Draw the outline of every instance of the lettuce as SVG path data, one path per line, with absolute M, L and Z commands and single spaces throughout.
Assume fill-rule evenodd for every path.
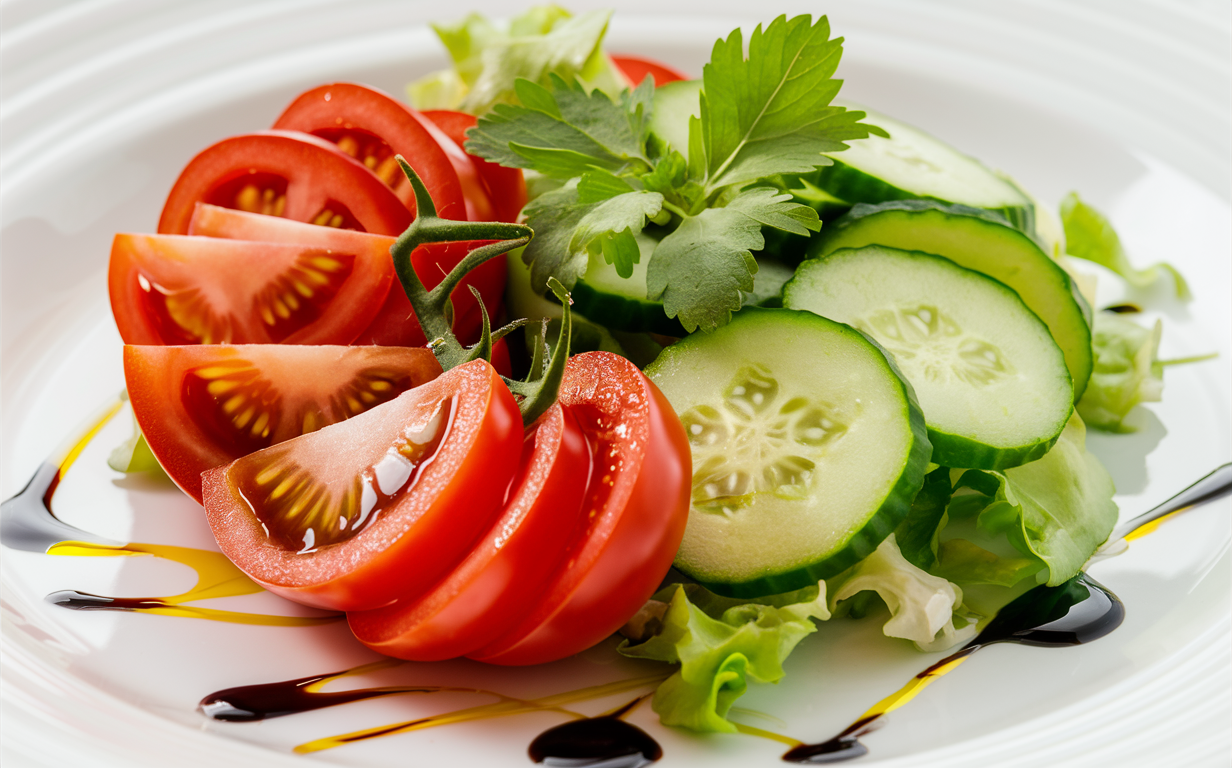
M 697 585 L 672 585 L 654 596 L 662 615 L 658 618 L 658 633 L 643 642 L 624 641 L 618 650 L 626 656 L 681 664 L 680 669 L 657 688 L 651 705 L 664 724 L 705 732 L 736 732 L 735 726 L 725 718 L 735 700 L 745 692 L 748 679 L 771 684 L 783 677 L 782 662 L 805 636 L 817 630 L 812 619 L 829 619 L 824 582 L 818 586 L 760 599 L 758 603 L 722 598 Z
M 133 435 L 114 448 L 109 455 L 107 461 L 108 465 L 116 471 L 125 473 L 155 471 L 162 473 L 162 469 L 149 447 L 143 435 L 134 414 L 132 419 Z M 129 398 L 126 391 L 122 396 L 125 401 Z
M 1076 193 L 1072 192 L 1062 201 L 1060 213 L 1066 241 L 1066 252 L 1071 256 L 1100 264 L 1119 275 L 1136 288 L 1150 287 L 1165 272 L 1171 275 L 1174 283 L 1177 297 L 1183 300 L 1191 299 L 1191 294 L 1186 282 L 1178 270 L 1166 263 L 1161 263 L 1139 270 L 1132 266 L 1121 244 L 1118 236 L 1108 220 L 1098 211 L 1081 200 Z
M 430 74 L 410 84 L 406 90 L 412 105 L 419 109 L 450 109 L 482 114 L 498 103 L 518 103 L 513 86 L 519 77 L 547 86 L 553 73 L 571 83 L 575 77 L 610 94 L 619 93 L 624 83 L 600 47 L 612 12 L 592 11 L 575 16 L 555 5 L 535 6 L 512 20 L 506 29 L 473 12 L 458 22 L 432 25 L 450 55 L 454 67 Z
M 1157 357 L 1162 327 L 1159 320 L 1149 329 L 1113 313 L 1101 312 L 1096 315 L 1093 330 L 1094 365 L 1088 386 L 1077 406 L 1079 413 L 1087 424 L 1098 429 L 1115 432 L 1131 432 L 1135 429 L 1123 423 L 1128 414 L 1139 402 L 1156 402 L 1161 400 L 1163 385 L 1163 366 Z

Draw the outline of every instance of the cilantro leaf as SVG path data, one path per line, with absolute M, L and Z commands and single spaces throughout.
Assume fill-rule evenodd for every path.
M 760 25 L 753 31 L 746 60 L 741 30 L 736 29 L 725 39 L 716 40 L 709 65 L 704 66 L 700 118 L 690 121 L 690 164 L 704 175 L 706 189 L 711 193 L 725 186 L 747 182 L 778 173 L 801 173 L 832 162 L 821 153 L 843 150 L 846 141 L 866 137 L 872 127 L 857 122 L 864 114 L 829 105 L 842 84 L 833 77 L 842 54 L 842 38 L 830 39 L 828 20 L 824 16 L 814 25 L 808 15 L 789 19 L 782 15 L 763 30 Z
M 713 329 L 727 322 L 732 312 L 740 308 L 743 293 L 751 291 L 757 266 L 751 251 L 763 249 L 762 224 L 800 234 L 819 230 L 820 224 L 815 211 L 770 188 L 760 187 L 741 192 L 722 208 L 707 208 L 696 215 L 684 218 L 679 227 L 662 239 L 654 251 L 647 269 L 648 299 L 662 301 L 667 316 L 677 318 L 688 331 Z
M 615 266 L 618 274 L 627 279 L 632 275 L 633 265 L 639 261 L 640 251 L 633 235 L 645 226 L 646 218 L 656 216 L 662 207 L 663 195 L 652 192 L 632 190 L 593 204 L 579 221 L 569 242 L 570 253 L 602 253 L 606 262 Z M 585 197 L 581 197 L 581 202 L 585 205 Z
M 524 250 L 522 258 L 531 268 L 531 286 L 540 295 L 546 291 L 548 278 L 554 276 L 567 288 L 572 288 L 579 276 L 586 271 L 588 261 L 585 255 L 572 252 L 569 246 L 575 229 L 593 205 L 580 201 L 577 180 L 571 180 L 558 189 L 545 193 L 528 204 L 523 211 L 527 224 L 536 234 Z
M 624 92 L 616 102 L 601 91 L 589 91 L 578 81 L 566 81 L 553 73 L 550 89 L 526 79 L 518 80 L 515 87 L 521 105 L 501 104 L 479 119 L 477 126 L 468 133 L 467 151 L 490 161 L 513 167 L 532 168 L 546 175 L 558 178 L 573 178 L 599 167 L 619 174 L 633 169 L 649 170 L 651 163 L 645 152 L 654 82 L 648 79 L 636 89 Z

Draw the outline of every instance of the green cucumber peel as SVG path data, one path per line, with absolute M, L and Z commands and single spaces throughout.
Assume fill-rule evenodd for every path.
M 517 320 L 493 331 L 479 292 L 471 285 L 470 290 L 477 299 L 482 319 L 482 333 L 479 342 L 470 348 L 464 347 L 453 334 L 451 294 L 466 274 L 486 262 L 528 244 L 535 234 L 529 227 L 513 223 L 456 221 L 440 218 L 430 194 L 414 169 L 399 155 L 396 159 L 412 186 L 415 195 L 417 216 L 391 247 L 395 271 L 437 360 L 444 371 L 478 359 L 491 360 L 492 343 L 529 321 Z M 520 397 L 519 405 L 525 425 L 530 425 L 555 402 L 568 356 L 571 327 L 570 309 L 571 299 L 559 281 L 551 277 L 547 283 L 564 307 L 560 336 L 554 352 L 546 362 L 537 348 L 530 375 L 524 382 L 502 377 L 513 394 Z M 415 249 L 424 244 L 476 240 L 495 241 L 471 250 L 431 291 L 425 287 L 413 268 L 411 256 Z

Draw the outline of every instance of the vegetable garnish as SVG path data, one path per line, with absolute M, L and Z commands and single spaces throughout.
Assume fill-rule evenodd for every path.
M 842 53 L 842 38 L 831 39 L 827 18 L 781 17 L 752 33 L 747 59 L 740 29 L 717 41 L 704 71 L 699 115 L 689 117 L 688 147 L 674 147 L 649 133 L 653 87 L 650 79 L 615 100 L 555 75 L 547 86 L 522 79 L 514 85 L 522 105 L 497 105 L 469 134 L 468 151 L 504 165 L 530 169 L 568 183 L 530 203 L 524 214 L 539 236 L 523 255 L 532 268 L 533 285 L 540 291 L 552 274 L 569 287 L 586 268 L 588 254 L 600 255 L 626 278 L 642 257 L 633 237 L 652 221 L 663 229 L 647 266 L 648 299 L 662 302 L 668 316 L 678 318 L 687 331 L 710 330 L 726 323 L 752 287 L 757 266 L 750 253 L 763 247 L 762 225 L 802 236 L 821 227 L 816 211 L 769 186 L 744 186 L 774 174 L 807 172 L 832 162 L 822 153 L 841 151 L 849 141 L 882 131 L 859 121 L 865 113 L 830 105 L 842 82 L 832 78 Z

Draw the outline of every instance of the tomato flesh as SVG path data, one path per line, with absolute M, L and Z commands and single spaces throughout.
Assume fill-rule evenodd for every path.
M 491 365 L 479 359 L 453 369 L 387 403 L 339 423 L 239 459 L 203 474 L 203 498 L 207 519 L 222 552 L 255 581 L 272 592 L 304 604 L 335 610 L 372 610 L 398 599 L 411 600 L 424 593 L 458 564 L 499 512 L 520 457 L 523 429 L 517 404 Z M 278 488 L 296 498 L 288 505 Z
M 401 602 L 373 611 L 348 613 L 351 630 L 361 642 L 380 653 L 410 660 L 429 661 L 458 657 L 482 646 L 510 628 L 523 615 L 526 596 L 535 594 L 557 567 L 577 522 L 591 462 L 587 440 L 572 415 L 556 404 L 526 433 L 519 473 L 502 514 L 459 566 L 421 599 Z
M 463 156 L 468 160 L 482 185 L 487 197 L 491 202 L 491 215 L 498 220 L 516 222 L 521 211 L 527 201 L 527 192 L 522 170 L 515 168 L 507 168 L 468 153 Z M 420 113 L 433 123 L 458 147 L 465 147 L 466 131 L 476 126 L 477 119 L 474 115 L 450 110 L 431 110 Z
M 619 71 L 625 76 L 632 86 L 638 86 L 647 75 L 651 76 L 656 87 L 661 86 L 667 83 L 690 79 L 686 74 L 668 65 L 653 59 L 642 57 L 626 55 L 612 55 L 612 60 Z
M 192 159 L 179 176 L 164 205 L 157 230 L 163 234 L 186 234 L 196 203 L 201 202 L 257 213 L 265 213 L 308 223 L 396 236 L 403 231 L 414 217 L 394 192 L 370 170 L 329 142 L 309 134 L 287 131 L 267 131 L 227 138 L 207 148 Z
M 358 247 L 331 249 L 319 247 L 171 235 L 118 234 L 114 239 L 109 268 L 109 289 L 113 313 L 122 338 L 129 344 L 259 343 L 348 344 L 372 322 L 380 305 L 372 302 L 372 296 L 386 296 L 395 277 L 389 257 L 371 243 L 355 243 Z
M 467 656 L 485 662 L 508 665 L 536 664 L 558 659 L 591 647 L 621 627 L 656 590 L 671 564 L 682 538 L 688 513 L 692 466 L 685 430 L 663 394 L 626 359 L 607 352 L 590 352 L 569 359 L 558 402 L 575 416 L 590 443 L 594 462 L 582 507 L 583 524 L 569 543 L 563 564 L 531 602 L 522 620 L 508 632 Z
M 174 482 L 200 503 L 202 498 L 201 472 L 229 463 L 245 455 L 360 414 L 440 375 L 440 365 L 427 349 L 329 346 L 255 345 L 129 346 L 124 347 L 125 381 L 135 417 L 152 452 Z

